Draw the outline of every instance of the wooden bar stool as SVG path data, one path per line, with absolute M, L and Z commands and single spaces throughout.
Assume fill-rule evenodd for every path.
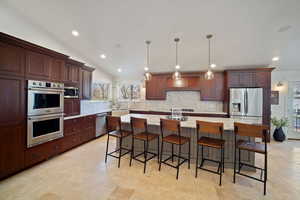
M 266 191 L 267 171 L 267 138 L 269 130 L 269 127 L 264 125 L 254 125 L 239 123 L 235 122 L 234 125 L 235 132 L 234 165 L 234 174 L 233 181 L 235 184 L 236 174 L 237 174 L 256 180 L 264 183 L 264 195 L 266 195 Z M 263 154 L 265 159 L 264 165 L 264 169 L 256 166 L 241 162 L 241 150 L 257 153 Z M 261 170 L 260 178 L 258 178 L 242 173 L 241 170 L 243 166 L 251 167 L 257 169 Z M 261 138 L 263 142 L 254 142 L 242 140 L 237 140 L 237 136 L 245 136 L 257 138 Z M 238 150 L 239 157 L 238 160 L 238 164 L 235 162 L 237 162 L 236 155 L 236 150 Z M 238 165 L 238 171 L 235 170 Z M 263 175 L 264 173 L 264 177 L 263 179 Z
M 146 167 L 147 161 L 148 161 L 157 156 L 159 163 L 159 135 L 157 134 L 152 133 L 148 132 L 147 124 L 147 120 L 143 118 L 139 118 L 131 117 L 131 124 L 133 136 L 132 139 L 132 148 L 130 161 L 130 165 L 131 167 L 132 159 L 139 161 L 139 162 L 144 163 L 144 174 L 146 171 Z M 136 155 L 134 155 L 134 141 L 136 140 L 140 140 L 144 142 L 144 151 Z M 153 140 L 157 138 L 157 153 L 149 152 L 149 142 Z M 141 160 L 136 157 L 142 156 L 140 155 L 144 155 L 144 160 Z M 147 154 L 151 154 L 150 158 Z
M 206 171 L 217 174 L 220 176 L 219 183 L 220 187 L 222 183 L 222 174 L 224 171 L 224 146 L 225 142 L 223 139 L 223 123 L 219 123 L 200 121 L 196 120 L 197 130 L 197 147 L 196 168 L 196 172 L 195 177 L 197 177 L 198 169 L 199 168 Z M 204 158 L 204 153 L 203 151 L 204 147 L 214 148 L 220 150 L 220 160 L 221 161 Z M 205 161 L 209 161 L 214 162 L 218 164 L 218 168 L 217 171 L 214 171 L 209 169 L 203 168 L 204 162 Z M 199 138 L 199 133 L 206 133 L 211 134 L 220 135 L 220 138 L 216 138 L 204 137 Z M 199 146 L 201 146 L 201 162 L 200 167 L 198 163 L 199 156 Z
M 188 167 L 190 170 L 190 138 L 188 137 L 181 136 L 181 130 L 180 121 L 176 120 L 162 119 L 160 119 L 160 123 L 162 138 L 161 150 L 160 157 L 159 172 L 161 169 L 161 165 L 162 163 L 177 169 L 177 173 L 176 178 L 178 181 L 179 171 L 180 165 L 181 165 L 187 161 L 188 161 Z M 167 158 L 164 160 L 162 160 L 164 142 L 172 144 L 172 155 Z M 188 143 L 188 158 L 185 158 L 181 156 L 181 146 L 187 143 Z M 174 157 L 178 157 L 178 161 L 177 165 L 173 165 L 166 162 L 170 160 L 174 161 Z M 179 148 L 178 155 L 174 155 L 174 145 L 178 145 Z M 165 135 L 164 131 L 168 131 L 172 132 L 172 134 L 165 136 Z
M 121 125 L 121 118 L 119 117 L 111 116 L 107 116 L 106 119 L 107 137 L 107 143 L 105 159 L 105 164 L 107 161 L 107 156 L 110 156 L 118 159 L 118 168 L 120 167 L 120 163 L 121 157 L 122 157 L 132 151 L 131 150 L 126 148 L 124 148 L 122 146 L 122 142 L 124 138 L 130 136 L 132 133 L 129 131 L 122 130 Z M 108 153 L 109 139 L 110 137 L 114 137 L 119 139 L 119 148 L 114 151 Z M 112 154 L 119 152 L 119 155 L 117 156 Z M 125 151 L 122 155 L 122 150 Z

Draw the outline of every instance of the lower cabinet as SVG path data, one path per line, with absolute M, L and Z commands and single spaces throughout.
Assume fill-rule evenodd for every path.
M 0 126 L 0 180 L 23 169 L 24 167 L 24 158 L 25 140 L 25 136 L 26 132 L 25 129 L 25 125 L 22 123 L 18 125 L 4 126 Z
M 96 116 L 92 115 L 93 116 L 89 116 L 72 119 L 66 120 L 64 122 L 64 137 L 56 140 L 54 140 L 25 150 L 25 167 L 29 167 L 33 165 L 48 159 L 61 153 L 71 149 L 95 138 Z

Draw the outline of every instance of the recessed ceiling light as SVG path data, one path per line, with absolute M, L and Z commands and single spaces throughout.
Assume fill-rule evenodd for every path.
M 210 66 L 211 68 L 215 68 L 216 66 L 216 64 L 211 64 Z
M 106 55 L 105 54 L 101 54 L 100 56 L 102 59 L 106 59 Z
M 176 69 L 180 69 L 180 65 L 176 65 L 175 67 Z
M 72 35 L 76 37 L 79 36 L 79 32 L 76 30 L 72 30 Z
M 147 67 L 145 67 L 144 70 L 147 71 L 150 69 Z
M 122 72 L 122 69 L 120 68 L 117 69 L 118 72 Z
M 274 57 L 273 56 L 272 61 L 278 61 L 279 59 L 279 57 Z

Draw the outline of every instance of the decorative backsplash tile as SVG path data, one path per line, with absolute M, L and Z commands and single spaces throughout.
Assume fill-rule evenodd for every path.
M 175 108 L 194 109 L 195 112 L 222 112 L 223 108 L 223 103 L 218 101 L 201 101 L 200 98 L 200 93 L 195 91 L 171 91 L 167 92 L 167 99 L 164 101 L 143 100 L 139 101 L 131 102 L 121 102 L 120 104 L 121 108 L 136 109 L 147 110 L 151 110 L 168 111 L 173 107 Z

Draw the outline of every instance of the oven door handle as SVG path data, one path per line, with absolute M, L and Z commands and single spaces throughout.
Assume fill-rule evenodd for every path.
M 38 116 L 32 116 L 28 117 L 28 120 L 32 120 L 43 119 L 50 119 L 58 117 L 62 117 L 65 115 L 62 113 L 58 114 L 53 114 Z
M 64 90 L 65 89 L 50 89 L 36 88 L 28 88 L 28 90 L 40 91 L 51 92 L 62 92 L 63 94 Z

